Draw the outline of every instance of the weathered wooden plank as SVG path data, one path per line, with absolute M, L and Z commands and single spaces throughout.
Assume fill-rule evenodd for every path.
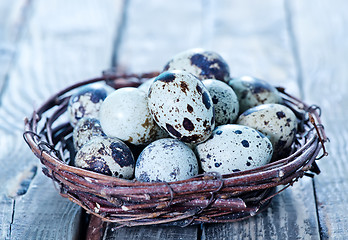
M 200 0 L 188 1 L 183 0 L 177 1 L 168 1 L 152 0 L 148 1 L 134 0 L 129 2 L 127 9 L 126 24 L 123 29 L 123 36 L 115 56 L 118 67 L 126 67 L 129 71 L 136 72 L 145 72 L 162 70 L 167 61 L 175 54 L 184 50 L 195 47 L 201 47 L 205 40 L 204 33 L 204 27 L 201 22 L 204 17 L 204 8 L 203 4 Z M 184 228 L 155 226 L 151 227 L 141 227 L 125 228 L 114 230 L 114 224 L 108 224 L 105 233 L 104 239 L 197 239 L 198 226 Z
M 211 45 L 224 55 L 230 65 L 232 76 L 250 75 L 264 79 L 275 85 L 283 86 L 292 94 L 300 96 L 300 90 L 297 80 L 297 69 L 291 41 L 288 30 L 288 18 L 282 1 L 250 1 L 214 1 L 212 9 L 214 13 L 214 27 Z M 203 239 L 240 239 L 244 238 L 259 239 L 289 239 L 304 238 L 319 239 L 314 193 L 311 179 L 301 179 L 301 181 L 274 198 L 270 207 L 260 215 L 245 221 L 228 224 L 208 225 L 203 227 Z
M 322 107 L 322 118 L 327 134 L 331 140 L 327 147 L 330 156 L 320 161 L 319 166 L 323 172 L 315 179 L 315 188 L 322 239 L 346 239 L 348 235 L 348 210 L 347 206 L 348 196 L 347 173 L 348 169 L 347 158 L 347 136 L 348 128 L 346 123 L 348 116 L 346 109 L 348 105 L 348 98 L 347 94 L 348 88 L 347 82 L 348 74 L 347 67 L 348 44 L 347 40 L 348 17 L 345 11 L 348 7 L 348 2 L 342 1 L 288 1 L 292 14 L 293 27 L 297 43 L 299 60 L 302 67 L 302 75 L 305 99 Z
M 0 195 L 0 219 L 5 219 L 1 224 L 1 236 L 17 239 L 72 239 L 78 236 L 77 226 L 80 218 L 80 208 L 76 205 L 58 195 L 49 178 L 41 175 L 39 161 L 31 152 L 22 139 L 23 118 L 30 115 L 34 108 L 38 106 L 52 94 L 77 81 L 100 75 L 101 71 L 109 67 L 112 56 L 113 42 L 122 11 L 123 0 L 106 0 L 101 4 L 98 0 L 80 1 L 46 1 L 38 0 L 31 2 L 30 12 L 25 33 L 18 46 L 15 65 L 9 74 L 7 82 L 2 91 L 0 111 L 0 179 L 1 184 Z M 30 175 L 25 175 L 34 166 L 38 166 L 39 173 L 34 176 L 33 181 Z M 14 199 L 7 199 L 11 195 Z M 25 191 L 30 184 L 29 190 Z

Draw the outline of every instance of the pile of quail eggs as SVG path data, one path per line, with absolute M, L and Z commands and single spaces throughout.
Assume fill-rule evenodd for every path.
M 276 88 L 263 80 L 248 76 L 231 78 L 228 65 L 219 54 L 201 49 L 191 49 L 175 56 L 166 64 L 161 74 L 154 78 L 148 80 L 137 88 L 127 87 L 115 90 L 106 85 L 96 84 L 88 85 L 79 89 L 71 96 L 68 108 L 70 123 L 74 126 L 73 139 L 76 154 L 73 164 L 77 167 L 116 177 L 146 182 L 167 182 L 185 180 L 205 172 L 215 172 L 226 174 L 255 168 L 266 164 L 292 145 L 297 129 L 297 119 L 292 110 L 282 104 L 282 100 Z

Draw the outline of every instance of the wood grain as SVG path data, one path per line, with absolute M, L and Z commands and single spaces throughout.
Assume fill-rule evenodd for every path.
M 303 70 L 302 77 L 305 97 L 308 101 L 318 105 L 322 108 L 322 117 L 326 132 L 331 141 L 327 146 L 330 155 L 319 162 L 319 166 L 323 172 L 315 180 L 315 188 L 322 239 L 346 239 L 348 234 L 348 209 L 346 205 L 348 198 L 347 172 L 348 168 L 347 158 L 348 154 L 347 149 L 348 129 L 347 125 L 348 87 L 347 83 L 348 75 L 347 65 L 348 45 L 347 39 L 348 19 L 346 12 L 348 5 L 347 1 L 330 1 L 289 1 L 292 12 L 292 20 L 298 48 L 299 60 Z
M 108 0 L 100 4 L 98 0 L 80 1 L 50 1 L 39 0 L 30 2 L 26 30 L 18 44 L 18 52 L 11 72 L 6 73 L 8 77 L 1 96 L 0 119 L 0 180 L 3 186 L 0 190 L 0 218 L 5 220 L 0 224 L 2 236 L 15 239 L 76 239 L 79 235 L 78 227 L 80 215 L 80 208 L 68 200 L 59 196 L 52 185 L 52 181 L 46 177 L 42 176 L 38 159 L 34 156 L 23 140 L 22 133 L 24 117 L 30 115 L 32 111 L 51 95 L 71 84 L 91 77 L 98 76 L 110 65 L 115 34 L 120 19 L 123 1 Z M 34 166 L 38 166 L 38 172 L 31 181 L 24 173 Z M 23 192 L 19 187 L 25 185 L 28 190 Z M 14 199 L 7 199 L 10 194 Z M 19 191 L 24 195 L 18 196 Z

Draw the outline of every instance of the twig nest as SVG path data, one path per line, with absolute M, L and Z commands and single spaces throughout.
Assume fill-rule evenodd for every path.
M 176 70 L 162 73 L 155 80 L 151 86 L 148 95 L 148 104 L 151 114 L 157 123 L 173 137 L 186 142 L 196 143 L 205 141 L 210 135 L 215 125 L 215 120 L 214 111 L 210 94 L 201 81 L 191 74 L 184 71 Z
M 273 152 L 272 146 L 270 140 L 255 129 L 245 126 L 234 124 L 220 125 L 214 130 L 212 136 L 207 141 L 196 146 L 196 151 L 201 164 L 202 169 L 206 172 L 214 171 L 223 174 L 228 174 L 234 172 L 246 170 L 265 165 L 271 160 Z
M 101 107 L 99 117 L 103 131 L 110 137 L 116 137 L 124 141 L 137 145 L 142 144 L 146 144 L 154 140 L 159 136 L 163 136 L 165 135 L 153 119 L 149 111 L 147 104 L 147 96 L 145 92 L 133 87 L 125 87 L 115 91 L 106 98 Z
M 248 76 L 243 76 L 238 78 L 234 78 L 227 83 L 231 86 L 238 97 L 239 103 L 239 113 L 243 113 L 243 112 L 252 107 L 268 103 L 282 103 L 282 99 L 277 89 L 266 81 L 256 78 Z
M 133 155 L 131 151 L 125 143 L 116 138 L 104 137 L 95 137 L 85 144 L 82 147 L 77 153 L 75 160 L 75 166 L 81 168 L 108 175 L 121 178 L 130 179 L 133 177 L 135 162 Z
M 153 142 L 146 147 L 141 153 L 137 160 L 135 170 L 135 177 L 138 181 L 147 182 L 170 182 L 174 181 L 185 180 L 195 176 L 198 174 L 198 163 L 194 152 L 184 143 L 176 139 L 164 138 Z
M 176 55 L 166 64 L 163 71 L 179 70 L 183 70 L 188 72 L 194 75 L 200 79 L 217 79 L 226 82 L 230 81 L 230 74 L 229 67 L 225 60 L 217 53 L 212 51 L 208 51 L 200 48 L 195 48 L 187 50 Z
M 221 125 L 234 123 L 238 117 L 239 111 L 239 104 L 237 96 L 231 87 L 227 84 L 219 80 L 213 79 L 207 79 L 202 81 L 205 86 L 209 92 L 213 103 L 215 115 L 215 125 L 217 126 Z
M 236 123 L 251 127 L 256 129 L 261 132 L 269 138 L 273 146 L 274 152 L 280 152 L 289 147 L 290 147 L 294 140 L 298 125 L 296 117 L 292 110 L 285 106 L 280 104 L 264 104 L 249 109 L 240 115 Z

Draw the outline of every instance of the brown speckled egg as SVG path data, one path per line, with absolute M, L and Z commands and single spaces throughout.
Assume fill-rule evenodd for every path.
M 177 70 L 161 73 L 155 80 L 151 86 L 148 95 L 148 106 L 155 121 L 173 137 L 181 140 L 185 142 L 196 143 L 206 140 L 210 135 L 215 125 L 214 109 L 212 104 L 212 100 L 208 91 L 200 80 L 188 72 Z
M 174 56 L 165 66 L 163 71 L 179 70 L 183 70 L 191 73 L 197 77 L 201 80 L 206 79 L 217 79 L 226 82 L 230 81 L 230 76 L 229 67 L 225 60 L 221 56 L 215 52 L 202 49 L 198 48 L 194 48 L 180 53 Z
M 78 151 L 83 145 L 84 144 L 91 140 L 91 138 L 99 136 L 106 136 L 106 135 L 102 130 L 99 120 L 94 118 L 81 118 L 77 123 L 73 131 L 73 139 L 75 150 Z
M 176 139 L 169 138 L 165 138 L 153 142 L 146 147 L 141 153 L 137 160 L 135 170 L 135 177 L 138 181 L 147 182 L 161 182 L 165 181 L 168 182 L 188 179 L 198 174 L 198 163 L 195 155 L 191 149 L 184 143 Z
M 116 138 L 104 137 L 95 137 L 85 144 L 82 147 L 77 153 L 75 160 L 75 166 L 81 168 L 108 175 L 121 178 L 130 179 L 133 177 L 135 162 L 132 153 L 126 144 Z
M 272 143 L 274 151 L 277 154 L 284 149 L 288 148 L 292 143 L 296 134 L 298 125 L 296 117 L 292 110 L 285 106 L 280 104 L 264 104 L 249 109 L 240 115 L 237 121 L 238 124 L 244 125 L 255 128 L 261 132 L 269 138 Z
M 106 98 L 101 107 L 99 117 L 103 131 L 109 136 L 118 138 L 124 141 L 137 145 L 142 144 L 146 144 L 163 135 L 160 128 L 153 119 L 149 111 L 147 103 L 147 94 L 139 89 L 132 87 L 125 87 L 115 91 Z
M 238 116 L 239 110 L 239 104 L 238 99 L 232 88 L 227 84 L 221 81 L 214 79 L 208 79 L 201 81 L 205 86 L 209 92 L 211 96 L 215 112 L 215 120 L 216 126 L 234 123 Z
M 70 123 L 74 126 L 77 124 L 78 120 L 84 117 L 98 118 L 99 112 L 100 107 L 103 101 L 107 96 L 111 87 L 107 86 L 103 86 L 100 84 L 92 84 L 80 88 L 79 90 L 72 95 L 69 101 L 67 112 L 68 112 L 69 116 Z
M 282 103 L 282 98 L 281 98 L 277 89 L 267 82 L 263 80 L 256 78 L 248 76 L 244 76 L 237 78 L 235 78 L 229 81 L 229 85 L 231 86 L 238 97 L 239 103 L 239 113 L 242 113 L 248 109 L 255 106 L 268 103 Z
M 271 160 L 273 151 L 271 143 L 269 139 L 255 129 L 245 126 L 234 124 L 220 125 L 216 128 L 211 136 L 207 141 L 196 146 L 196 151 L 202 167 L 205 172 L 213 171 L 222 174 L 226 174 L 239 171 L 247 170 L 267 164 Z

